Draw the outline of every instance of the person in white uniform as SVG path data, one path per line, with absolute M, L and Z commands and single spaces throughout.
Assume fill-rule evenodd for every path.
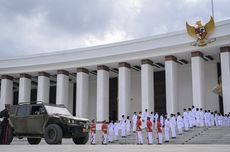
M 122 115 L 122 119 L 120 121 L 121 132 L 121 136 L 122 138 L 126 138 L 126 122 L 125 117 L 126 116 Z
M 182 131 L 183 125 L 183 120 L 181 116 L 180 112 L 177 112 L 177 122 L 178 134 L 181 135 L 182 135 L 183 129 Z
M 170 128 L 170 124 L 169 117 L 168 119 L 166 115 L 164 123 L 164 130 L 165 138 L 165 142 L 169 142 L 169 134 Z
M 113 142 L 114 128 L 113 120 L 111 120 L 108 126 L 109 133 L 108 136 L 108 142 L 111 143 Z
M 117 120 L 114 124 L 114 140 L 117 141 L 118 140 L 119 130 L 119 122 Z
M 155 124 L 155 128 L 157 128 L 157 121 L 159 117 L 158 112 L 156 112 L 154 118 L 155 123 L 154 121 Z
M 189 118 L 189 128 L 192 129 L 193 127 L 193 115 L 190 107 L 189 110 L 188 114 Z
M 133 128 L 132 129 L 135 134 L 136 130 L 136 127 L 137 115 L 135 111 L 132 117 L 132 126 Z
M 200 113 L 199 108 L 196 108 L 196 115 L 195 113 L 196 125 L 198 127 L 200 127 Z
M 197 126 L 196 121 L 196 109 L 193 105 L 192 108 L 192 117 L 193 121 L 192 119 L 193 125 L 193 127 L 196 127 Z
M 129 116 L 127 116 L 126 123 L 126 135 L 129 136 L 130 134 L 131 120 L 130 122 Z
M 200 108 L 200 126 L 203 127 L 204 127 L 204 113 L 202 108 Z
M 174 114 L 171 114 L 170 123 L 170 127 L 172 135 L 172 139 L 176 139 L 176 122 Z
M 185 132 L 189 130 L 189 118 L 188 113 L 186 109 L 184 109 L 184 111 L 183 115 L 184 119 L 183 118 L 184 122 L 184 125 L 185 129 L 184 127 L 185 131 Z

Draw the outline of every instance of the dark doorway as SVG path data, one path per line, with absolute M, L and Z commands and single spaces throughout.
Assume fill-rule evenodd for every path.
M 222 115 L 224 113 L 223 106 L 223 97 L 221 96 L 219 96 L 219 111 Z M 217 79 L 218 83 L 221 81 L 221 66 L 220 62 L 217 63 L 217 67 L 218 81 Z
M 30 96 L 31 101 L 29 102 L 33 103 L 36 103 L 37 101 L 37 89 L 31 89 L 31 98 Z
M 159 113 L 160 114 L 165 114 L 166 112 L 166 96 L 165 79 L 165 71 L 161 71 L 157 72 L 154 72 L 154 111 Z
M 117 77 L 115 78 L 110 78 L 109 83 L 109 121 L 111 120 L 115 121 L 119 118 L 117 116 L 118 114 L 118 104 L 117 100 L 118 96 L 118 79 Z
M 19 92 L 20 91 L 14 91 L 13 94 L 13 105 L 17 105 L 18 104 Z
M 76 83 L 74 83 L 73 90 L 74 91 L 73 96 L 73 116 L 76 116 Z
M 52 104 L 56 104 L 56 86 L 50 86 L 50 90 L 49 99 L 49 103 Z

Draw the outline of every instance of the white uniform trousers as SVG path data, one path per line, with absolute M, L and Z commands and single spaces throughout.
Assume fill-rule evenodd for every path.
M 137 144 L 143 144 L 143 142 L 142 131 L 137 131 Z
M 153 133 L 151 132 L 147 132 L 147 136 L 148 144 L 153 144 Z
M 183 129 L 182 131 L 182 127 L 178 127 L 178 134 L 181 135 L 182 135 Z
M 136 132 L 136 122 L 134 122 L 133 125 L 133 132 Z
M 162 138 L 163 140 L 162 136 L 162 132 L 158 132 L 157 135 L 158 133 L 158 144 L 162 144 Z
M 110 131 L 108 136 L 108 140 L 109 142 L 113 142 L 113 131 Z
M 122 137 L 126 137 L 126 127 L 122 127 L 121 137 L 122 135 Z
M 185 131 L 188 131 L 189 130 L 189 126 L 188 121 L 185 121 L 185 123 L 184 121 Z
M 193 123 L 191 119 L 189 121 L 189 127 L 192 128 L 193 128 Z
M 129 136 L 130 134 L 130 127 L 126 127 L 126 135 Z
M 96 144 L 96 133 L 93 133 L 92 131 L 91 136 L 90 144 Z
M 103 132 L 102 137 L 102 144 L 107 144 L 107 134 L 104 134 Z
M 165 141 L 169 141 L 169 129 L 165 129 L 164 131 L 165 135 Z
M 175 127 L 171 127 L 172 138 L 176 138 L 176 128 Z

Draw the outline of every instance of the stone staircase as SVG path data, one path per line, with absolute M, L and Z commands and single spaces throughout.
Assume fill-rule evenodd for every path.
M 230 144 L 230 127 L 216 127 L 206 128 L 202 127 L 202 128 L 197 127 L 187 132 L 184 132 L 183 135 L 177 135 L 177 139 L 170 139 L 169 143 L 163 143 L 164 145 L 177 144 Z M 136 133 L 131 133 L 131 135 L 126 138 L 122 138 L 120 137 L 117 139 L 119 140 L 112 143 L 109 143 L 109 145 L 126 145 L 131 144 L 135 145 L 136 143 Z M 23 145 L 28 144 L 27 140 L 26 138 L 20 139 L 14 138 L 13 142 L 11 143 L 14 145 Z M 101 145 L 101 135 L 100 131 L 97 131 L 96 137 L 97 145 Z M 74 144 L 72 140 L 73 139 L 63 139 L 62 144 L 69 145 L 70 145 Z M 143 136 L 144 144 L 148 143 L 147 142 L 146 133 L 147 132 L 143 131 Z M 157 144 L 156 134 L 154 132 L 153 136 L 154 140 L 153 139 L 153 144 Z M 42 145 L 46 144 L 44 140 L 43 138 L 40 144 Z M 163 136 L 163 140 L 164 142 L 164 134 Z M 89 144 L 89 143 L 90 142 L 86 143 Z

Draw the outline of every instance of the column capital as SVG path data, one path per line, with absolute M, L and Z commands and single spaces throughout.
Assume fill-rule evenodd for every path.
M 167 56 L 165 56 L 165 61 L 172 61 L 176 62 L 177 60 L 177 58 L 175 56 L 171 55 Z
M 44 76 L 49 78 L 50 76 L 50 74 L 46 72 L 38 72 L 38 76 Z
M 3 75 L 2 74 L 1 79 L 4 79 L 13 80 L 13 77 L 8 75 Z
M 229 52 L 230 52 L 230 46 L 225 46 L 227 47 L 221 47 L 220 49 L 220 53 Z
M 153 65 L 153 61 L 152 61 L 149 59 L 142 59 L 141 62 L 141 64 L 146 64 Z
M 57 74 L 63 74 L 67 76 L 69 76 L 69 72 L 65 70 L 59 70 L 58 69 Z
M 104 65 L 98 65 L 97 68 L 97 70 L 102 70 L 109 71 L 109 67 L 108 67 Z
M 85 68 L 77 68 L 77 73 L 82 72 L 88 74 L 89 74 L 89 70 Z
M 119 68 L 122 67 L 131 68 L 130 64 L 126 62 L 120 62 L 119 64 Z
M 25 73 L 21 73 L 20 76 L 20 78 L 26 78 L 31 79 L 31 75 Z
M 191 57 L 199 57 L 203 58 L 203 53 L 199 51 L 194 51 L 196 52 L 191 52 Z

